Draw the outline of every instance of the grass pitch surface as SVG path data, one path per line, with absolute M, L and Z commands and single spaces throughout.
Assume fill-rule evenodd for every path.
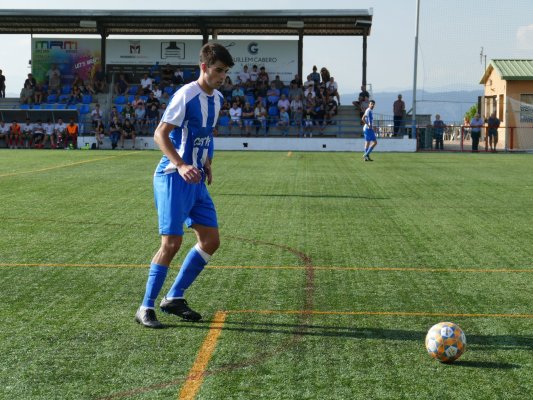
M 158 316 L 168 329 L 154 331 L 137 326 L 132 319 L 144 293 L 148 263 L 159 244 L 151 181 L 160 152 L 30 151 L 0 151 L 0 399 L 417 399 L 523 399 L 533 392 L 533 261 L 530 248 L 533 235 L 533 157 L 525 154 L 375 154 L 373 163 L 363 163 L 360 154 L 347 153 L 217 152 L 214 164 L 214 181 L 210 190 L 218 210 L 222 246 L 186 295 L 190 304 L 204 315 L 204 323 L 185 323 L 158 311 Z M 459 324 L 467 334 L 468 350 L 454 365 L 441 365 L 425 354 L 424 335 L 433 324 L 447 319 Z M 161 293 L 168 289 L 187 250 L 194 244 L 192 232 L 186 232 L 183 246 Z

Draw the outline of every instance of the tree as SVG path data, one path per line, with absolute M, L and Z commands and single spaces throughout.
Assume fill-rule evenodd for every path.
M 478 111 L 478 107 L 477 104 L 472 105 L 469 110 L 465 113 L 464 117 L 469 121 L 476 115 Z

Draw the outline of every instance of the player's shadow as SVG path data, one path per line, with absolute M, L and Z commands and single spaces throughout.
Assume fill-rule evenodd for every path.
M 393 341 L 409 341 L 424 342 L 426 332 L 395 329 L 367 328 L 359 328 L 355 326 L 332 326 L 311 324 L 283 323 L 267 323 L 243 321 L 225 321 L 222 331 L 274 335 L 296 335 L 304 337 L 310 336 L 315 337 L 355 339 L 362 340 L 367 339 Z M 512 335 L 481 335 L 469 334 L 467 338 L 468 346 L 472 348 L 477 352 L 481 351 L 504 350 L 520 350 L 533 351 L 533 337 Z M 510 369 L 521 368 L 516 364 L 478 361 L 468 361 L 459 360 L 455 364 L 463 367 L 495 369 Z M 203 321 L 202 323 L 188 324 L 188 327 L 199 329 L 209 329 L 211 321 Z M 176 326 L 185 326 L 181 324 Z
M 353 199 L 376 200 L 390 200 L 390 197 L 365 196 L 351 195 L 341 195 L 319 194 L 278 194 L 272 193 L 264 194 L 242 193 L 219 193 L 213 192 L 213 196 L 224 196 L 247 197 L 280 197 L 287 198 L 291 197 L 302 198 L 332 199 Z

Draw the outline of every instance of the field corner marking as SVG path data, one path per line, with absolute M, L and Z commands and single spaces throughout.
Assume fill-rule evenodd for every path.
M 222 331 L 227 314 L 225 311 L 217 311 L 214 316 L 207 335 L 203 342 L 196 359 L 178 395 L 178 400 L 190 400 L 194 399 L 202 384 L 209 361 L 215 349 L 219 337 Z

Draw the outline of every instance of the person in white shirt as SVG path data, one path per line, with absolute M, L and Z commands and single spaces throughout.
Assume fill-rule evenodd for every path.
M 52 119 L 48 119 L 46 123 L 44 125 L 44 133 L 45 133 L 42 144 L 43 149 L 45 147 L 47 142 L 50 141 L 50 145 L 52 149 L 56 147 L 54 137 L 54 129 L 55 129 L 54 125 L 51 120 Z
M 338 99 L 337 100 L 338 105 L 340 105 L 340 97 L 338 91 L 338 86 L 337 82 L 334 81 L 334 77 L 330 77 L 330 79 L 326 84 L 326 89 L 330 96 L 334 96 Z
M 64 145 L 64 139 L 66 134 L 67 134 L 66 130 L 67 126 L 68 125 L 63 122 L 62 118 L 58 118 L 57 122 L 54 128 L 54 133 L 56 141 L 56 147 L 63 147 Z
M 27 150 L 30 146 L 32 142 L 33 136 L 33 124 L 31 123 L 29 118 L 27 118 L 25 122 L 21 124 L 21 128 L 22 138 L 24 145 L 24 146 Z
M 238 84 L 239 84 L 245 87 L 248 87 L 250 83 L 250 75 L 248 71 L 248 67 L 246 64 L 243 68 L 243 71 L 240 72 L 237 77 L 238 79 Z
M 161 100 L 162 95 L 162 91 L 157 84 L 154 84 L 153 87 L 152 92 L 155 98 L 158 98 L 156 99 Z
M 10 124 L 6 124 L 3 120 L 1 121 L 0 122 L 0 140 L 4 140 L 6 144 L 6 149 L 8 146 L 8 138 L 9 134 Z
M 237 127 L 242 128 L 242 120 L 241 122 L 242 115 L 242 111 L 241 107 L 238 106 L 237 102 L 233 102 L 232 108 L 231 108 L 229 112 L 230 114 L 230 120 L 228 126 L 228 130 L 231 135 L 231 130 L 232 126 L 239 126 Z
M 149 77 L 147 73 L 146 72 L 141 80 L 141 89 L 144 94 L 147 95 L 152 91 L 152 86 L 153 82 L 152 78 Z

